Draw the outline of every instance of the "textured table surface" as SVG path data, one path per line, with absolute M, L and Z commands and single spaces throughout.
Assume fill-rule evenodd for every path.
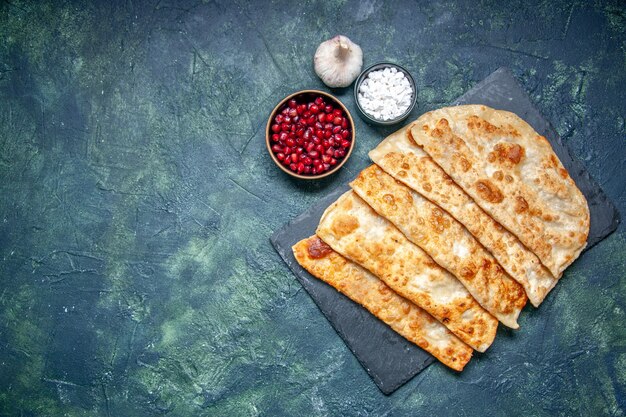
M 622 2 L 421 2 L 344 1 L 248 2 L 207 1 L 27 2 L 13 0 L 0 2 L 0 415 L 137 416 L 168 415 L 245 416 L 516 415 L 559 416 L 626 415 L 626 236 L 624 226 L 577 261 L 539 310 L 525 309 L 518 332 L 502 332 L 487 354 L 476 356 L 461 375 L 434 365 L 387 398 L 379 391 L 277 255 L 267 240 L 273 231 L 369 164 L 366 153 L 393 129 L 370 127 L 357 118 L 358 147 L 339 175 L 316 183 L 295 182 L 276 169 L 264 150 L 264 128 L 268 111 L 284 96 L 300 88 L 325 88 L 312 72 L 311 58 L 319 42 L 340 32 L 362 45 L 366 65 L 383 59 L 398 62 L 413 72 L 419 91 L 414 117 L 451 101 L 502 65 L 509 67 L 576 156 L 581 159 L 622 213 L 626 213 L 626 7 Z M 351 109 L 355 109 L 350 89 L 335 92 Z

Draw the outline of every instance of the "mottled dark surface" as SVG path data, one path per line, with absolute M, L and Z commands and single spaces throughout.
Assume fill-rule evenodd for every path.
M 342 32 L 363 46 L 366 64 L 387 59 L 405 65 L 413 74 L 420 90 L 414 116 L 448 103 L 500 66 L 509 66 L 544 114 L 622 212 L 626 213 L 626 8 L 622 2 L 434 2 L 401 6 L 399 2 L 143 2 L 2 2 L 0 10 L 0 415 L 363 415 L 626 415 L 626 233 L 624 226 L 577 261 L 539 310 L 526 309 L 518 332 L 503 332 L 486 355 L 477 355 L 460 376 L 435 364 L 389 397 L 382 395 L 270 246 L 270 233 L 368 164 L 367 153 L 390 129 L 372 128 L 357 120 L 358 147 L 342 171 L 332 178 L 306 185 L 287 178 L 263 152 L 263 130 L 268 112 L 286 94 L 305 87 L 324 88 L 311 69 L 311 58 L 319 41 Z M 351 89 L 336 93 L 352 109 Z

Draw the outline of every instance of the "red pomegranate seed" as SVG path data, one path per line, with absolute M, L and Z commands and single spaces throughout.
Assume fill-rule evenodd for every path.
M 331 130 L 332 132 L 333 127 L 334 127 L 332 123 L 330 122 L 332 120 L 329 120 L 329 122 L 324 125 L 324 128 L 327 130 Z
M 280 137 L 277 133 L 273 133 L 275 134 L 272 134 L 271 138 L 273 142 L 278 142 Z
M 311 169 L 311 174 L 315 175 L 317 174 L 317 170 L 315 166 L 312 168 Z
M 305 131 L 305 129 L 304 128 L 300 128 L 296 130 L 296 136 L 298 137 L 302 137 Z
M 331 158 L 330 161 L 330 165 L 333 166 L 337 164 L 337 160 L 335 158 Z
M 326 105 L 324 111 L 325 109 L 325 113 L 332 114 L 332 113 L 334 109 L 332 105 Z
M 298 173 L 302 173 L 304 170 L 304 165 L 301 161 L 300 163 L 298 163 L 297 167 L 297 171 Z
M 282 131 L 286 131 L 290 130 L 290 125 L 286 123 L 282 123 L 281 125 L 281 129 Z
M 324 163 L 324 169 L 326 170 L 330 169 L 330 164 L 328 163 Z
M 275 122 L 279 124 L 282 123 L 283 119 L 283 115 L 282 114 L 278 114 L 275 118 Z
M 288 103 L 289 108 L 296 108 L 296 106 L 297 104 L 295 99 L 290 99 Z
M 290 117 L 294 117 L 298 115 L 296 108 L 291 108 L 288 114 L 289 114 Z
M 273 144 L 271 148 L 274 153 L 277 153 L 282 152 L 283 148 L 283 147 L 277 144 Z
M 334 117 L 341 117 L 342 115 L 342 110 L 340 109 L 334 109 L 332 113 Z
M 333 133 L 335 134 L 340 133 L 342 129 L 341 126 L 335 126 L 332 130 Z
M 308 153 L 311 158 L 316 158 L 318 157 L 320 153 L 318 151 L 314 150 L 310 150 Z
M 281 114 L 286 115 L 288 114 L 289 110 L 289 109 L 290 108 L 286 107 L 281 110 Z
M 284 141 L 288 138 L 288 134 L 285 132 L 281 132 L 279 135 L 279 139 L 280 141 Z
M 276 154 L 276 158 L 280 161 L 283 161 L 285 157 L 285 154 L 280 152 Z
M 330 161 L 331 156 L 329 155 L 322 155 L 322 161 L 325 163 L 329 163 Z
M 314 103 L 318 105 L 318 106 L 322 106 L 324 102 L 323 98 L 320 96 L 318 96 L 314 101 Z
M 324 128 L 323 124 L 321 122 L 317 121 L 314 126 L 316 129 L 323 130 Z
M 275 124 L 271 126 L 271 130 L 275 133 L 277 133 L 281 130 L 281 126 L 279 124 Z
M 322 144 L 318 144 L 320 145 L 317 145 L 315 149 L 315 150 L 320 153 L 318 154 L 323 154 L 325 150 L 325 148 Z
M 285 144 L 290 147 L 296 146 L 294 145 L 296 144 L 294 140 L 295 139 L 289 138 L 288 138 L 285 140 Z
M 350 141 L 344 139 L 344 140 L 341 141 L 341 147 L 345 149 L 349 148 L 350 146 Z
M 305 166 L 303 172 L 305 174 L 310 174 L 311 172 L 311 167 L 309 166 Z
M 302 104 L 297 106 L 297 111 L 298 115 L 302 115 L 306 109 L 306 105 Z
M 295 153 L 292 153 L 290 157 L 292 162 L 292 163 L 296 163 L 298 160 L 298 154 L 294 152 Z
M 306 123 L 310 126 L 314 126 L 314 125 L 316 121 L 316 117 L 313 115 L 306 120 Z
M 306 149 L 309 154 L 315 147 L 315 143 L 314 142 L 310 142 L 306 145 Z
M 292 117 L 292 123 L 297 124 L 299 124 L 300 118 L 297 114 L 296 116 Z
M 348 127 L 348 123 L 346 118 L 345 117 L 341 125 L 343 129 L 347 129 Z
M 312 163 L 312 159 L 310 157 L 306 156 L 300 160 L 306 165 L 310 165 Z
M 292 152 L 292 148 L 285 146 L 283 150 L 284 153 L 289 156 Z
M 311 104 L 310 110 L 312 114 L 316 114 L 319 113 L 319 106 L 315 104 L 313 104 L 312 106 Z
M 333 124 L 339 126 L 340 128 L 343 121 L 343 118 L 340 116 L 335 116 L 333 120 Z
M 341 157 L 345 156 L 345 151 L 342 149 L 337 149 L 334 154 L 334 157 L 340 159 L 338 158 L 343 158 Z
M 317 117 L 320 123 L 324 123 L 326 120 L 326 114 L 324 113 L 319 113 Z
M 332 130 L 325 130 L 324 133 L 324 138 L 326 138 L 327 139 L 331 137 L 333 133 L 332 134 Z
M 321 143 L 321 139 L 317 136 L 313 136 L 311 140 L 315 145 L 317 145 Z
M 345 139 L 346 139 L 350 136 L 350 132 L 347 130 L 345 129 L 341 131 L 341 136 Z
M 300 146 L 296 148 L 295 153 L 298 155 L 302 154 L 304 150 L 304 149 Z
M 315 168 L 317 172 L 317 173 L 321 173 L 324 172 L 324 167 L 323 163 L 318 163 L 315 167 Z
M 292 121 L 290 116 L 288 115 L 283 118 L 283 123 L 285 123 L 291 125 Z

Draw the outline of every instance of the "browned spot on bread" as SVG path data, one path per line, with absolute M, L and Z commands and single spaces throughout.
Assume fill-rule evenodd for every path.
M 350 215 L 340 214 L 334 219 L 331 227 L 334 233 L 340 237 L 345 236 L 349 234 L 359 227 L 359 223 L 358 219 Z
M 422 187 L 426 192 L 431 192 L 432 190 L 432 185 L 431 187 L 430 183 L 424 183 L 423 182 Z
M 496 157 L 499 163 L 503 164 L 508 162 L 514 165 L 518 164 L 525 155 L 525 151 L 523 147 L 518 144 L 505 142 L 500 142 L 495 145 L 494 149 Z
M 401 166 L 402 169 L 407 170 L 411 167 L 410 166 L 408 163 L 404 162 Z
M 498 181 L 502 181 L 503 177 L 503 175 L 502 171 L 498 171 L 500 170 L 496 171 L 493 174 L 494 179 L 496 179 Z
M 517 196 L 514 211 L 518 214 L 522 213 L 528 210 L 529 206 L 526 200 L 521 196 Z
M 397 174 L 398 176 L 403 178 L 407 176 L 407 175 L 406 171 L 399 171 Z
M 423 125 L 422 128 L 423 131 L 427 131 L 429 130 L 429 126 L 427 125 Z
M 564 168 L 560 168 L 559 171 L 560 176 L 564 179 L 566 179 L 568 176 L 568 172 Z
M 389 194 L 384 194 L 383 197 L 384 202 L 390 205 L 393 205 L 395 202 L 393 195 Z
M 472 165 L 465 157 L 461 156 L 459 160 L 461 168 L 464 171 L 462 172 L 467 172 L 471 167 Z
M 310 257 L 314 259 L 320 259 L 333 252 L 332 251 L 331 247 L 321 240 L 317 235 L 308 240 L 307 245 L 307 251 Z
M 494 185 L 491 181 L 484 179 L 476 182 L 476 188 L 480 197 L 489 202 L 494 203 L 499 203 L 503 201 L 504 197 L 502 193 L 497 186 Z
M 514 179 L 513 178 L 513 177 L 507 174 L 504 178 L 506 182 L 511 183 L 512 183 Z
M 468 280 L 469 280 L 473 279 L 476 274 L 476 270 L 475 272 L 472 268 L 465 266 L 463 266 L 460 272 L 462 277 Z

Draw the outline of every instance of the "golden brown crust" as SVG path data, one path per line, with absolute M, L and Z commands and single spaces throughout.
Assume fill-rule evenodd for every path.
M 498 261 L 509 274 L 523 286 L 532 304 L 537 307 L 558 281 L 540 262 L 539 259 L 514 236 L 489 216 L 412 140 L 409 129 L 413 126 L 419 127 L 419 124 L 413 124 L 399 130 L 388 137 L 376 148 L 369 153 L 370 158 L 385 171 L 445 210 L 467 228 L 476 238 Z M 503 181 L 508 181 L 505 175 Z
M 486 251 L 462 225 L 442 209 L 392 177 L 376 165 L 372 165 L 361 172 L 351 184 L 352 189 L 380 215 L 389 220 L 411 241 L 420 247 L 440 265 L 458 278 L 471 294 L 483 307 L 507 326 L 518 329 L 517 319 L 527 300 L 523 287 L 504 271 L 490 253 Z
M 367 269 L 382 280 L 401 296 L 410 300 L 436 318 L 468 345 L 481 352 L 485 351 L 494 339 L 498 321 L 481 307 L 457 279 L 439 266 L 424 252 L 410 241 L 388 221 L 374 212 L 366 203 L 351 190 L 343 195 L 326 210 L 320 221 L 316 234 L 337 252 Z M 359 223 L 357 227 L 346 233 L 345 224 Z
M 533 128 L 515 114 L 479 105 L 466 105 L 439 109 L 422 115 L 411 130 L 412 139 L 427 152 L 440 167 L 491 216 L 519 238 L 521 242 L 533 251 L 554 276 L 560 276 L 564 269 L 577 258 L 585 246 L 589 228 L 589 212 L 586 200 L 558 159 L 547 140 L 535 132 Z M 464 162 L 457 156 L 462 155 Z
M 361 305 L 405 338 L 430 353 L 447 366 L 457 371 L 461 371 L 471 358 L 472 349 L 464 343 L 430 315 L 416 305 L 393 292 L 388 286 L 369 272 L 330 249 L 318 250 L 325 245 L 316 235 L 296 243 L 292 248 L 296 259 L 308 272 L 327 283 L 354 301 Z M 317 256 L 322 252 L 324 256 Z

